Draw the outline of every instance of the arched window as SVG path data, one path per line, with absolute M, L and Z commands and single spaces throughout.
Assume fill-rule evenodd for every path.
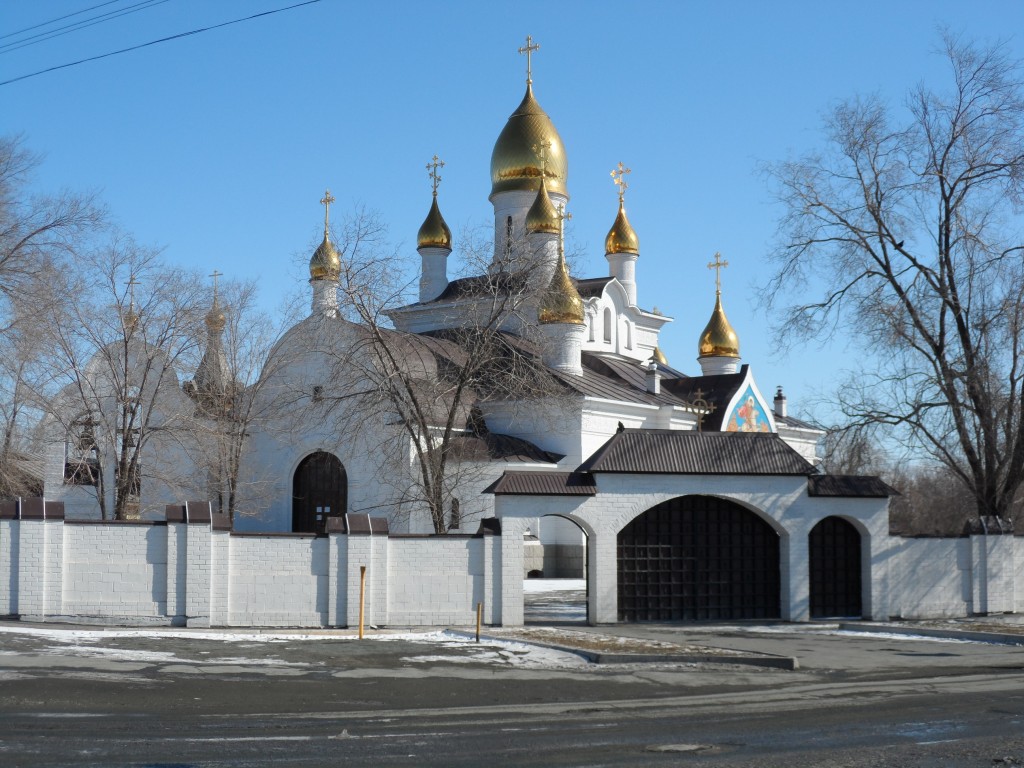
M 604 342 L 609 344 L 612 343 L 613 335 L 613 316 L 611 308 L 605 308 L 603 314 L 603 336 Z
M 293 480 L 293 532 L 325 533 L 328 518 L 342 516 L 347 510 L 347 474 L 341 461 L 332 454 L 320 450 L 304 458 L 296 470 Z

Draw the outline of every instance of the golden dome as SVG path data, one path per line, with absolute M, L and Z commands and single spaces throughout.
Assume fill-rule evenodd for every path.
M 543 295 L 538 312 L 539 322 L 543 324 L 560 323 L 584 324 L 584 312 L 582 299 L 570 277 L 563 257 L 559 253 L 559 259 L 550 283 Z
M 652 356 L 653 361 L 661 365 L 668 365 L 667 359 L 659 347 L 655 347 Z
M 738 337 L 727 319 L 722 306 L 720 293 L 718 292 L 713 313 L 709 322 L 700 336 L 699 345 L 699 357 L 740 357 Z
M 525 224 L 528 233 L 540 232 L 552 234 L 558 234 L 560 230 L 560 216 L 551 201 L 547 191 L 546 182 L 543 177 L 534 202 L 526 215 Z
M 452 250 L 452 234 L 439 209 L 436 195 L 434 195 L 429 213 L 418 231 L 417 242 L 417 248 L 436 247 Z
M 639 255 L 639 240 L 626 215 L 623 203 L 620 199 L 618 214 L 606 238 L 605 248 L 607 254 L 629 253 Z
M 552 122 L 533 96 L 532 86 L 528 83 L 525 97 L 517 109 L 512 113 L 494 145 L 491 161 L 492 195 L 511 190 L 534 191 L 537 187 L 537 180 L 543 175 L 547 178 L 549 192 L 568 196 L 566 183 L 567 177 L 567 160 L 563 143 Z M 541 146 L 545 148 L 546 161 L 543 165 L 538 158 L 538 150 Z
M 315 280 L 325 279 L 330 280 L 337 280 L 340 273 L 340 257 L 336 248 L 330 241 L 325 227 L 324 238 L 311 257 L 309 265 L 310 277 Z
M 211 308 L 205 318 L 205 322 L 209 331 L 216 333 L 222 332 L 226 325 L 226 318 L 219 305 L 217 298 L 215 297 Z
M 130 303 L 128 308 L 125 311 L 122 318 L 123 326 L 126 335 L 129 335 L 134 332 L 137 328 L 140 317 L 140 314 L 136 312 L 133 303 Z

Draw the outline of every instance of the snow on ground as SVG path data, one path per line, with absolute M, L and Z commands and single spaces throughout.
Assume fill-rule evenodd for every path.
M 541 579 L 528 579 L 524 580 L 524 593 L 529 594 L 574 591 L 583 591 L 585 597 L 586 585 L 586 579 Z

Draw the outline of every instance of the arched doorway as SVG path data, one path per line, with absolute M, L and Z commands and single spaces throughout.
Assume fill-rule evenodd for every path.
M 293 518 L 292 531 L 297 532 L 325 533 L 327 518 L 343 516 L 347 509 L 347 474 L 341 461 L 332 454 L 318 451 L 304 458 L 295 471 L 293 482 Z
M 815 525 L 809 536 L 810 612 L 811 618 L 862 617 L 861 540 L 859 532 L 851 523 L 838 517 L 827 517 Z
M 684 496 L 666 501 L 644 512 L 620 531 L 617 542 L 618 586 L 618 617 L 620 621 L 727 620 L 779 618 L 780 614 L 779 536 L 770 525 L 753 512 L 731 501 L 709 496 Z
M 588 621 L 588 590 L 587 566 L 588 532 L 578 521 L 569 516 L 553 514 L 537 518 L 537 531 L 533 525 L 524 536 L 524 552 L 525 578 L 523 586 L 524 604 L 524 623 L 545 625 L 584 624 Z

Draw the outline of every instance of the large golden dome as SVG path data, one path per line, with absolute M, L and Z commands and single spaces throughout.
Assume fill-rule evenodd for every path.
M 538 157 L 539 150 L 543 147 L 546 155 L 546 169 L 543 173 L 547 182 L 548 192 L 567 196 L 567 160 L 563 143 L 552 122 L 533 96 L 532 87 L 528 82 L 526 93 L 522 102 L 509 118 L 494 146 L 491 161 L 492 195 L 511 190 L 533 191 L 537 189 L 537 183 L 542 174 L 542 164 Z
M 317 248 L 311 258 L 309 265 L 310 278 L 316 280 L 337 280 L 340 274 L 340 257 L 336 248 L 330 241 L 325 227 L 323 242 Z
M 629 222 L 625 212 L 623 203 L 621 199 L 617 216 L 606 238 L 605 248 L 607 254 L 629 253 L 639 255 L 639 242 L 638 237 Z
M 727 357 L 740 358 L 738 337 L 727 319 L 722 306 L 720 293 L 717 293 L 713 313 L 709 322 L 700 336 L 699 345 L 699 357 Z
M 430 209 L 426 218 L 418 231 L 417 242 L 417 248 L 436 247 L 452 250 L 452 234 L 441 213 L 435 195 Z

